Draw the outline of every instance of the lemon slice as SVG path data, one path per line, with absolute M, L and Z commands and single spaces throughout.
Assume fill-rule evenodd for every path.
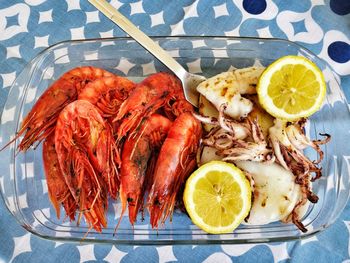
M 195 224 L 203 230 L 209 233 L 215 234 L 226 233 L 231 233 L 244 219 L 249 213 L 251 206 L 251 189 L 250 184 L 241 170 L 232 164 L 220 161 L 212 161 L 202 166 L 193 173 L 186 182 L 183 199 L 187 211 L 194 224 Z
M 263 108 L 274 117 L 290 121 L 296 120 L 302 117 L 308 117 L 318 110 L 321 106 L 326 93 L 326 86 L 323 74 L 317 66 L 306 58 L 299 56 L 286 56 L 277 60 L 267 67 L 261 76 L 258 83 L 257 90 L 259 101 Z

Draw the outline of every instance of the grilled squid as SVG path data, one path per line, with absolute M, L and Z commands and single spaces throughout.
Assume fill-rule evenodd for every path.
M 261 107 L 255 94 L 257 81 L 264 68 L 259 67 L 253 67 L 242 70 L 238 70 L 222 73 L 207 80 L 199 85 L 197 89 L 201 94 L 199 104 L 199 111 L 201 115 L 195 114 L 195 117 L 203 123 L 206 134 L 203 138 L 197 160 L 198 164 L 201 165 L 212 160 L 220 160 L 234 163 L 245 172 L 252 185 L 254 201 L 250 215 L 247 219 L 247 223 L 254 224 L 265 224 L 275 221 L 292 222 L 303 232 L 307 231 L 301 220 L 310 202 L 315 204 L 318 200 L 317 195 L 311 191 L 311 183 L 321 176 L 321 169 L 319 165 L 324 157 L 320 146 L 330 141 L 330 134 L 319 134 L 326 138 L 320 140 L 310 140 L 304 133 L 305 118 L 294 123 L 286 122 L 272 117 Z M 313 148 L 319 157 L 312 161 L 304 154 L 304 150 L 309 147 Z
M 228 106 L 224 110 L 226 115 L 227 115 L 234 119 L 238 119 L 242 117 L 246 117 L 253 109 L 254 105 L 252 101 L 242 96 L 245 94 L 256 94 L 256 86 L 259 78 L 265 67 L 251 67 L 243 69 L 239 69 L 222 73 L 210 78 L 198 85 L 197 91 L 205 97 L 219 110 L 220 106 L 226 102 Z
M 320 134 L 326 137 L 322 140 L 311 140 L 304 134 L 303 130 L 304 120 L 293 124 L 277 119 L 276 118 L 274 126 L 269 129 L 269 139 L 273 148 L 277 161 L 286 169 L 292 171 L 296 178 L 296 182 L 308 188 L 308 181 L 311 180 L 313 181 L 317 179 L 321 176 L 321 168 L 317 167 L 323 158 L 323 153 L 319 146 L 330 141 L 331 136 L 327 134 Z M 304 155 L 303 150 L 308 147 L 311 147 L 317 151 L 319 158 L 313 162 Z M 312 202 L 315 202 L 317 198 L 312 194 L 311 190 L 307 190 L 308 199 Z M 316 175 L 311 179 L 311 173 Z
M 303 195 L 300 185 L 296 184 L 295 182 L 293 173 L 285 169 L 281 165 L 274 163 L 263 163 L 244 161 L 238 161 L 234 163 L 249 175 L 250 180 L 253 181 L 253 196 L 254 196 L 251 210 L 249 216 L 245 219 L 246 223 L 256 225 L 268 224 L 269 223 L 281 220 L 286 221 L 290 221 L 294 215 L 291 215 L 295 212 L 294 218 L 296 223 L 301 225 L 300 220 L 307 209 L 306 202 L 303 202 Z M 299 207 L 299 203 L 304 205 Z
M 319 134 L 325 137 L 323 140 L 310 140 L 305 134 L 303 130 L 305 122 L 304 118 L 297 123 L 291 123 L 276 119 L 274 125 L 269 130 L 269 140 L 272 146 L 277 162 L 285 168 L 293 173 L 295 177 L 295 182 L 300 185 L 302 196 L 303 196 L 295 207 L 293 213 L 289 216 L 288 220 L 292 220 L 302 231 L 306 231 L 305 227 L 300 222 L 297 216 L 297 212 L 306 202 L 308 200 L 315 204 L 318 200 L 318 196 L 311 191 L 311 182 L 321 177 L 322 174 L 321 169 L 318 165 L 323 159 L 323 153 L 319 146 L 330 141 L 331 136 L 327 134 Z M 312 161 L 304 155 L 303 150 L 308 147 L 311 147 L 316 150 L 319 156 L 317 160 Z
M 226 104 L 222 104 L 219 108 L 219 119 L 211 118 L 204 118 L 206 117 L 196 115 L 197 118 L 203 122 L 213 125 L 215 127 L 202 139 L 202 144 L 217 149 L 216 154 L 221 157 L 223 161 L 249 161 L 266 162 L 264 161 L 273 162 L 274 160 L 274 155 L 266 140 L 260 127 L 256 119 L 246 118 L 242 121 L 238 121 L 227 117 L 224 113 L 227 106 Z

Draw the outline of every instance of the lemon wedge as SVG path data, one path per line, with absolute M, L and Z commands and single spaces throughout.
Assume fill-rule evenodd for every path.
M 244 219 L 249 213 L 251 206 L 251 189 L 250 184 L 241 170 L 232 164 L 220 161 L 210 161 L 199 168 L 187 179 L 183 197 L 186 209 L 193 223 L 206 232 L 214 234 L 231 233 Z
M 258 83 L 257 90 L 259 101 L 263 108 L 274 117 L 290 121 L 296 120 L 302 117 L 308 117 L 318 110 L 321 106 L 325 97 L 326 91 L 326 86 L 322 72 L 312 61 L 300 56 L 286 56 L 277 60 L 267 67 L 261 76 Z

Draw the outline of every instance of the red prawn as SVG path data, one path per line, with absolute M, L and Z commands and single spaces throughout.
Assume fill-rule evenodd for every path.
M 138 212 L 143 204 L 143 199 L 145 191 L 149 182 L 152 182 L 151 176 L 153 172 L 152 161 L 151 159 L 156 159 L 157 157 L 156 149 L 159 149 L 163 142 L 172 124 L 170 120 L 158 114 L 153 114 L 143 123 L 137 135 L 129 137 L 124 144 L 122 154 L 121 176 L 120 195 L 122 206 L 121 218 L 126 209 L 126 205 L 128 204 L 129 218 L 130 223 L 134 225 Z
M 172 114 L 176 116 L 185 111 L 192 111 L 192 107 L 185 99 L 183 93 L 182 85 L 178 78 L 171 74 L 162 72 L 161 73 L 157 73 L 150 76 L 145 79 L 132 90 L 127 100 L 123 102 L 114 121 L 121 121 L 121 123 L 117 133 L 117 140 L 119 141 L 130 132 L 132 134 L 139 125 L 140 125 L 144 118 L 154 113 L 158 110 L 163 107 L 166 112 L 168 117 Z
M 105 70 L 88 66 L 83 67 L 77 67 L 65 73 L 48 88 L 40 97 L 31 110 L 26 116 L 23 121 L 20 129 L 17 133 L 15 137 L 2 148 L 3 149 L 22 135 L 25 134 L 18 147 L 19 151 L 25 151 L 36 142 L 39 143 L 47 137 L 54 131 L 56 122 L 58 116 L 65 106 L 76 99 L 79 92 L 84 88 L 86 84 L 93 80 L 106 76 L 113 76 L 113 74 Z
M 191 113 L 186 112 L 177 117 L 168 133 L 168 135 L 163 144 L 160 151 L 155 168 L 152 186 L 148 197 L 147 204 L 151 219 L 151 224 L 153 228 L 158 228 L 159 222 L 164 223 L 168 216 L 172 214 L 176 202 L 176 198 L 181 186 L 196 166 L 196 161 L 195 157 L 199 144 L 202 132 L 201 124 Z
M 90 226 L 101 232 L 102 227 L 106 227 L 107 223 L 104 214 L 107 208 L 107 193 L 109 192 L 113 198 L 115 197 L 119 188 L 119 180 L 115 171 L 113 152 L 115 147 L 111 129 L 101 116 L 96 107 L 87 101 L 77 100 L 65 107 L 60 114 L 57 121 L 55 132 L 55 147 L 57 154 L 60 167 L 70 191 L 78 205 L 80 212 L 78 222 L 83 214 Z

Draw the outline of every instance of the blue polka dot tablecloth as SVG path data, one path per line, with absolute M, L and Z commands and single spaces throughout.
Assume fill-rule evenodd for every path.
M 163 0 L 111 0 L 111 4 L 149 35 L 212 35 L 274 37 L 288 39 L 296 42 L 311 50 L 329 63 L 337 73 L 347 98 L 350 99 L 350 0 L 302 0 L 296 1 L 274 0 L 179 0 L 175 1 Z M 289 242 L 262 244 L 194 246 L 127 246 L 52 242 L 45 240 L 31 234 L 17 224 L 15 220 L 0 201 L 0 263 L 5 262 L 140 262 L 281 262 L 350 262 L 349 224 L 350 218 L 350 204 L 346 208 L 338 220 L 324 232 L 305 240 Z M 39 0 L 0 1 L 0 107 L 3 108 L 10 86 L 27 63 L 41 51 L 48 46 L 64 40 L 121 36 L 125 34 L 85 0 L 63 0 L 57 1 Z

